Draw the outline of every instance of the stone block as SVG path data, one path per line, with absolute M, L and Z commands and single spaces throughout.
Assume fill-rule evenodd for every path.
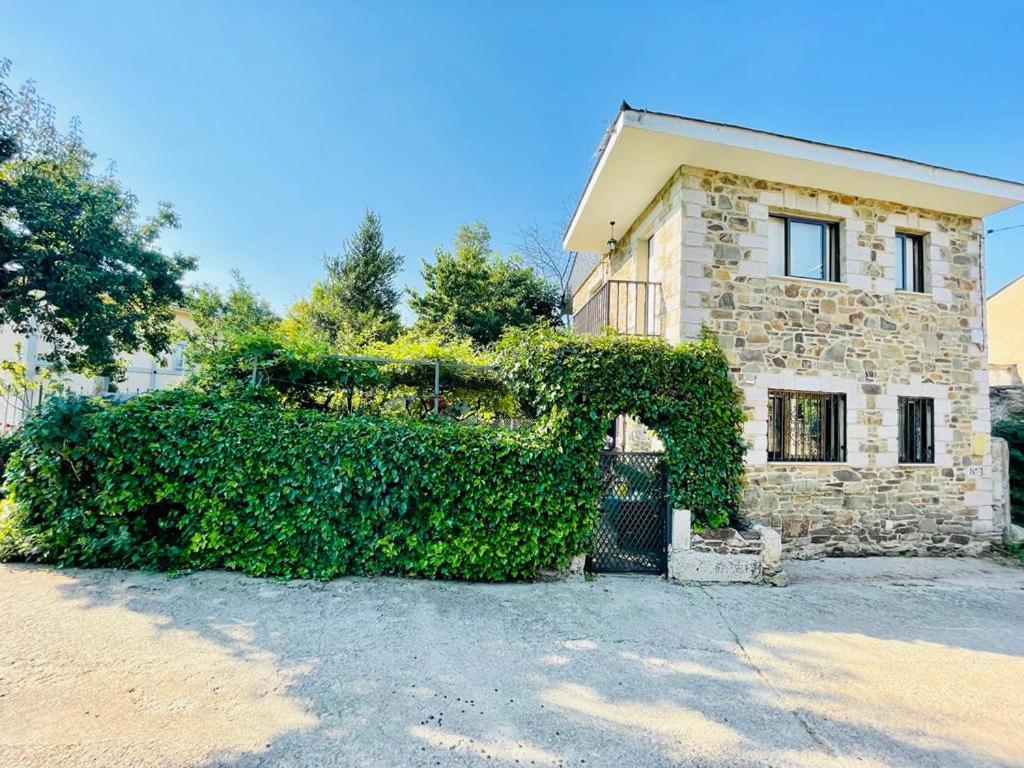
M 668 564 L 668 578 L 674 581 L 704 583 L 759 583 L 761 579 L 761 564 L 760 557 L 754 554 L 734 555 L 726 555 L 714 553 L 672 549 L 669 553 Z

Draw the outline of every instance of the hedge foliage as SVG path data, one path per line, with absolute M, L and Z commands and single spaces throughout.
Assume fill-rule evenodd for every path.
M 198 387 L 230 393 L 249 388 L 253 381 L 284 405 L 347 412 L 355 410 L 378 415 L 408 411 L 423 414 L 431 411 L 435 372 L 433 366 L 381 360 L 438 360 L 442 395 L 446 403 L 459 403 L 472 411 L 512 416 L 516 408 L 502 385 L 487 369 L 491 358 L 474 350 L 468 341 L 443 341 L 438 337 L 407 333 L 395 340 L 352 351 L 351 356 L 329 354 L 321 342 L 306 336 L 276 331 L 263 331 L 234 335 L 215 352 L 205 355 L 202 366 L 192 375 Z M 396 402 L 404 401 L 420 407 L 395 407 Z
M 80 399 L 54 399 L 24 427 L 23 445 L 10 464 L 8 478 L 15 491 L 15 521 L 24 557 L 67 565 L 174 569 L 231 568 L 255 575 L 327 579 L 345 573 L 396 573 L 427 577 L 498 580 L 533 577 L 542 566 L 563 564 L 581 549 L 590 523 L 586 495 L 579 492 L 578 458 L 563 450 L 556 435 L 474 427 L 438 420 L 421 422 L 332 415 L 183 390 L 153 393 L 114 407 Z
M 995 423 L 992 429 L 993 436 L 1004 438 L 1008 442 L 1009 456 L 1009 475 L 1011 511 L 1013 522 L 1019 525 L 1024 525 L 1024 414 L 1014 413 Z
M 17 432 L 7 434 L 0 434 L 0 497 L 3 497 L 3 478 L 8 461 L 20 444 L 20 440 Z
M 657 431 L 664 444 L 673 504 L 691 509 L 698 525 L 723 526 L 738 509 L 743 457 L 742 414 L 724 355 L 713 336 L 674 346 L 660 340 L 610 336 L 594 338 L 541 328 L 507 333 L 493 359 L 501 390 L 536 419 L 532 428 L 518 431 L 461 424 L 438 418 L 401 419 L 294 406 L 257 389 L 245 392 L 237 384 L 205 393 L 190 389 L 148 394 L 116 407 L 82 399 L 53 399 L 21 428 L 21 444 L 10 459 L 6 485 L 13 498 L 13 519 L 6 520 L 7 552 L 14 537 L 22 557 L 70 565 L 181 569 L 225 567 L 256 575 L 327 578 L 346 573 L 395 573 L 431 577 L 491 580 L 524 579 L 586 550 L 598 507 L 598 459 L 611 417 L 630 413 Z
M 664 444 L 673 506 L 690 510 L 697 525 L 721 527 L 737 514 L 739 506 L 745 447 L 742 437 L 743 414 L 739 392 L 728 377 L 728 362 L 715 337 L 705 330 L 700 340 L 671 345 L 658 338 L 638 338 L 611 334 L 595 337 L 537 328 L 509 332 L 498 346 L 496 363 L 509 389 L 537 415 L 576 443 L 588 462 L 596 462 L 610 419 L 619 414 L 633 415 L 656 432 Z

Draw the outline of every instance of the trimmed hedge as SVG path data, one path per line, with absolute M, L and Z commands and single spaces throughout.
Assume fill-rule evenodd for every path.
M 255 575 L 327 579 L 346 573 L 393 573 L 435 578 L 503 580 L 533 577 L 540 567 L 563 564 L 581 549 L 591 524 L 588 506 L 596 479 L 579 477 L 579 459 L 563 450 L 556 434 L 522 433 L 435 421 L 417 422 L 330 415 L 177 390 L 150 394 L 115 407 L 80 399 L 53 399 L 23 427 L 23 448 L 12 458 L 8 476 L 16 498 L 15 513 L 23 557 L 66 565 L 174 569 L 229 568 Z
M 285 407 L 265 391 L 208 393 L 187 389 L 147 394 L 116 407 L 85 399 L 52 399 L 20 429 L 21 444 L 9 462 L 6 487 L 13 497 L 12 515 L 0 521 L 0 554 L 68 565 L 172 569 L 230 568 L 256 575 L 328 579 L 346 573 L 392 573 L 437 578 L 504 580 L 532 577 L 542 567 L 561 566 L 587 547 L 598 507 L 598 459 L 611 417 L 629 413 L 656 430 L 664 443 L 673 504 L 693 510 L 695 523 L 712 527 L 726 524 L 738 509 L 743 466 L 742 413 L 724 354 L 712 336 L 674 346 L 659 340 L 611 336 L 593 338 L 547 328 L 508 333 L 496 350 L 495 367 L 503 387 L 537 422 L 523 432 L 460 424 L 434 418 L 417 421 Z

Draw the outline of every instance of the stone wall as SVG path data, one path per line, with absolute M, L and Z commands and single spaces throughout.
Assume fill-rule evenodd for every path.
M 661 256 L 663 274 L 680 277 L 679 288 L 665 289 L 665 305 L 679 307 L 676 315 L 665 317 L 665 336 L 670 340 L 696 337 L 703 323 L 718 332 L 745 400 L 747 457 L 745 511 L 749 517 L 780 530 L 791 555 L 894 553 L 973 553 L 986 549 L 993 537 L 989 396 L 983 307 L 982 224 L 980 220 L 687 167 L 680 168 L 622 238 L 616 259 L 635 256 L 643 239 L 666 228 L 678 250 Z M 842 463 L 770 463 L 767 459 L 767 391 L 772 388 L 847 393 L 847 460 Z M 769 275 L 767 221 L 774 211 L 839 222 L 841 283 Z M 898 396 L 921 396 L 934 398 L 936 455 L 934 465 L 898 464 Z M 895 236 L 897 229 L 923 235 L 926 260 L 926 293 L 895 291 Z
M 1006 542 L 1011 540 L 1012 511 L 1010 489 L 1009 466 L 1009 445 L 1005 439 L 994 437 L 992 441 L 993 473 L 993 526 L 998 538 Z
M 781 567 L 781 538 L 776 530 L 757 525 L 742 531 L 731 528 L 696 531 L 691 531 L 691 516 L 688 510 L 673 510 L 672 527 L 672 540 L 669 545 L 668 578 L 673 581 L 696 583 L 749 583 L 785 586 L 788 581 Z

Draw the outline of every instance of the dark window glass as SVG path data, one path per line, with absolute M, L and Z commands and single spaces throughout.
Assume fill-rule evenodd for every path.
M 781 246 L 784 251 L 782 258 L 770 253 L 770 258 L 784 263 L 784 274 L 790 276 L 836 282 L 840 281 L 838 242 L 838 228 L 837 223 L 774 215 L 772 219 L 781 223 L 783 231 Z M 770 249 L 775 247 L 774 242 L 769 245 Z
M 769 390 L 768 435 L 768 461 L 806 461 L 841 462 L 846 460 L 845 424 L 846 420 L 845 395 L 834 393 L 814 393 L 779 390 Z
M 902 397 L 898 399 L 899 417 L 899 462 L 904 463 L 934 463 L 934 409 L 933 400 L 929 398 L 916 398 Z
M 901 291 L 924 292 L 924 275 L 923 240 L 922 236 L 900 233 L 896 234 L 896 288 Z

